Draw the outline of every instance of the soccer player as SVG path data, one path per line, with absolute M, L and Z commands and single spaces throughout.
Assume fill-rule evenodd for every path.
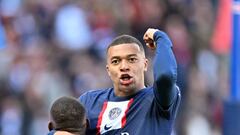
M 48 135 L 85 135 L 86 128 L 87 126 L 85 110 L 82 104 L 76 99 L 72 97 L 69 97 L 65 96 L 56 100 L 53 104 L 50 111 L 50 119 L 51 119 L 48 125 L 49 131 Z
M 123 35 L 114 39 L 107 49 L 107 62 L 106 69 L 113 83 L 113 88 L 110 88 L 88 92 L 80 96 L 80 100 L 86 108 L 87 114 L 87 118 L 90 123 L 87 129 L 87 135 L 99 134 L 104 135 L 170 135 L 172 131 L 180 100 L 180 91 L 176 85 L 177 71 L 176 61 L 172 49 L 172 43 L 167 35 L 163 32 L 157 29 L 150 28 L 146 32 L 143 38 L 147 46 L 151 49 L 155 49 L 155 56 L 153 65 L 154 79 L 153 86 L 146 87 L 144 84 L 144 72 L 147 71 L 148 61 L 145 57 L 145 54 L 143 46 L 136 38 L 128 35 Z

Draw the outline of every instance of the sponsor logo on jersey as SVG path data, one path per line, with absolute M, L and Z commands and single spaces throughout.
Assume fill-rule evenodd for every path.
M 106 131 L 110 129 L 112 126 L 107 126 L 107 123 L 104 127 L 104 131 L 105 129 Z

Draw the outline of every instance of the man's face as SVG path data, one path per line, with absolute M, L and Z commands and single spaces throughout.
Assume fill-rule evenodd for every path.
M 137 44 L 133 43 L 125 43 L 127 44 L 123 44 L 112 46 L 108 49 L 107 58 L 107 65 L 106 65 L 108 73 L 110 77 L 113 82 L 115 93 L 118 96 L 127 96 L 131 95 L 135 93 L 139 90 L 144 88 L 144 71 L 147 71 L 148 60 L 146 59 L 144 54 L 140 49 L 140 48 Z

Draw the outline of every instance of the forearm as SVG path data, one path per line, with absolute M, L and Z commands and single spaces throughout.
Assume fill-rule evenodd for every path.
M 160 31 L 156 31 L 154 35 L 154 40 L 157 46 L 154 60 L 154 64 L 153 68 L 154 72 L 154 89 L 155 95 L 158 101 L 162 107 L 167 108 L 171 105 L 177 92 L 175 84 L 176 84 L 177 72 L 177 66 L 176 62 L 175 57 L 172 50 L 172 44 L 170 40 L 166 34 Z

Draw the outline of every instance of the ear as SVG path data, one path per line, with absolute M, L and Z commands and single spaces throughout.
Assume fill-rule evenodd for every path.
M 148 67 L 148 60 L 149 59 L 145 58 L 144 63 L 144 71 L 147 71 Z
M 55 129 L 54 125 L 52 121 L 51 120 L 48 124 L 48 128 L 49 130 L 50 131 Z
M 90 127 L 89 121 L 90 120 L 86 119 L 86 123 L 85 127 L 88 128 Z
M 108 64 L 107 63 L 106 68 L 107 72 L 110 77 L 110 73 Z

